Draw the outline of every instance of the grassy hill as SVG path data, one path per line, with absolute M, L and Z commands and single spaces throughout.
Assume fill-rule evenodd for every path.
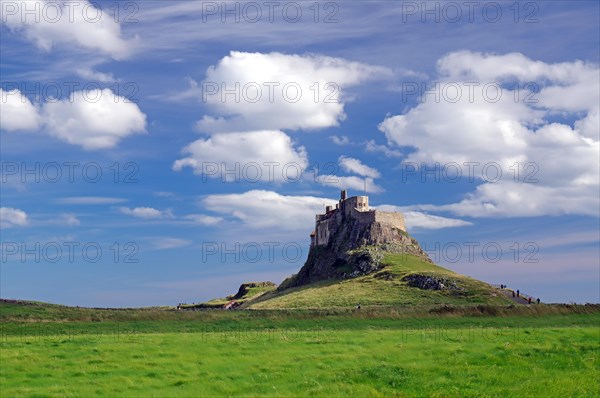
M 408 305 L 413 306 L 446 304 L 450 305 L 493 304 L 505 305 L 512 303 L 496 289 L 485 283 L 456 273 L 452 271 L 425 261 L 415 256 L 404 254 L 386 254 L 382 263 L 383 267 L 379 271 L 363 276 L 349 279 L 324 281 L 280 291 L 272 291 L 247 301 L 241 308 L 262 309 L 327 308 L 354 307 L 359 303 L 363 306 L 385 306 Z M 442 281 L 445 287 L 439 290 L 416 287 L 419 281 Z
M 242 304 L 250 300 L 258 298 L 268 292 L 275 290 L 277 286 L 271 282 L 250 282 L 248 283 L 243 283 L 236 294 L 221 298 L 213 299 L 207 302 L 195 304 L 186 304 L 179 306 L 184 309 L 203 308 L 223 308 L 228 303 L 234 299 L 238 304 Z
M 121 308 L 99 308 L 77 307 L 33 301 L 21 300 L 0 299 L 0 322 L 30 322 L 42 320 L 59 321 L 78 321 L 93 322 L 153 319 L 169 319 L 169 314 L 176 311 L 174 307 L 165 306 L 161 307 Z

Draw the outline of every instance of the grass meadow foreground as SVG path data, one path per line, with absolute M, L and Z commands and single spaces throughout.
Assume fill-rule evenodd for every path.
M 47 307 L 45 312 L 34 306 L 22 307 L 19 314 L 13 305 L 3 304 L 0 372 L 1 397 L 106 396 L 146 397 L 243 396 L 474 396 L 596 397 L 600 393 L 598 381 L 600 338 L 600 313 L 597 306 L 475 307 L 464 309 L 448 307 L 422 309 L 378 308 L 355 311 L 188 311 L 143 310 L 117 311 Z M 93 321 L 88 318 L 95 314 L 101 317 Z

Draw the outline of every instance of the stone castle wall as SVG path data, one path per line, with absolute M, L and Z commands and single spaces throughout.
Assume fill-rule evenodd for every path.
M 351 217 L 357 220 L 362 224 L 370 224 L 376 222 L 390 225 L 401 230 L 406 231 L 406 228 L 404 218 L 402 214 L 397 212 L 384 212 L 376 210 L 364 211 L 363 212 L 354 210 L 350 214 Z
M 375 221 L 378 222 L 391 225 L 401 230 L 406 232 L 405 220 L 402 214 L 397 212 L 389 212 L 375 211 Z
M 330 235 L 330 220 L 321 220 L 323 221 L 318 221 L 316 227 L 315 232 L 316 236 L 315 237 L 315 245 L 327 245 Z
M 344 201 L 342 205 L 347 215 L 354 213 L 354 209 L 358 209 L 359 211 L 363 211 L 367 210 L 369 206 L 368 197 L 366 196 L 355 196 L 348 199 Z
M 353 208 L 349 215 L 360 223 L 363 224 L 368 224 L 374 222 L 375 222 L 375 210 L 365 211 L 358 211 L 354 209 Z

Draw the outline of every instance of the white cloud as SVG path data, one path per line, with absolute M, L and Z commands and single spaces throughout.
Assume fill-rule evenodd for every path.
M 375 183 L 372 178 L 363 178 L 356 176 L 322 175 L 317 178 L 318 183 L 327 186 L 336 187 L 342 189 L 350 189 L 361 192 L 363 193 L 366 187 L 367 193 L 380 193 L 384 191 L 384 189 Z
M 102 90 L 91 90 L 84 94 L 80 92 L 73 93 L 69 99 L 53 102 L 49 102 L 44 105 L 43 112 L 47 127 L 51 135 L 73 144 L 79 145 L 88 150 L 111 148 L 117 145 L 120 140 L 132 134 L 145 132 L 146 116 L 141 111 L 136 104 L 129 102 L 126 98 L 115 95 L 109 88 Z
M 353 158 L 344 156 L 340 156 L 338 160 L 339 165 L 346 171 L 350 173 L 354 173 L 364 177 L 377 178 L 381 177 L 379 171 L 373 168 L 363 164 L 360 160 Z
M 386 118 L 379 126 L 392 145 L 416 148 L 404 161 L 420 164 L 480 162 L 474 173 L 483 183 L 461 202 L 442 206 L 420 205 L 413 208 L 424 210 L 449 210 L 459 215 L 500 217 L 505 216 L 530 216 L 562 214 L 598 214 L 600 205 L 598 198 L 599 182 L 598 162 L 600 147 L 598 139 L 599 75 L 598 67 L 579 62 L 551 64 L 531 60 L 520 54 L 509 54 L 501 56 L 465 52 L 451 53 L 438 62 L 441 92 L 452 84 L 462 87 L 462 96 L 452 102 L 447 95 L 436 102 L 431 96 L 404 114 Z M 518 97 L 513 89 L 504 87 L 500 100 L 490 100 L 495 94 L 493 89 L 486 95 L 482 88 L 486 83 L 506 84 L 515 78 L 521 87 L 527 82 L 537 82 L 542 91 L 532 96 L 538 103 L 524 101 L 524 90 Z M 495 182 L 483 181 L 482 165 L 494 163 L 501 168 L 502 178 Z M 555 121 L 558 114 L 575 121 L 573 126 Z M 466 82 L 479 82 L 478 86 L 470 93 Z M 533 172 L 536 182 L 524 182 L 525 176 Z M 515 177 L 515 162 L 520 164 L 520 175 Z M 465 166 L 463 176 L 468 172 Z
M 183 217 L 181 217 L 185 220 L 189 220 L 194 224 L 206 226 L 210 226 L 219 224 L 223 222 L 223 218 L 219 217 L 210 216 L 201 214 L 190 214 Z
M 404 213 L 406 225 L 408 229 L 416 228 L 427 229 L 437 229 L 455 227 L 469 226 L 473 223 L 463 220 L 438 216 L 420 212 L 409 211 Z
M 27 213 L 24 211 L 19 209 L 8 207 L 0 207 L 0 228 L 10 228 L 15 226 L 20 227 L 27 226 L 29 222 Z
M 220 178 L 225 181 L 284 181 L 297 181 L 299 176 L 307 168 L 308 160 L 305 148 L 301 146 L 295 146 L 291 138 L 282 131 L 257 131 L 213 134 L 209 139 L 200 139 L 190 144 L 182 151 L 189 156 L 174 162 L 173 169 L 178 171 L 185 167 L 191 167 L 196 174 L 214 178 Z
M 122 59 L 128 57 L 132 52 L 138 39 L 126 40 L 122 38 L 119 19 L 108 13 L 108 8 L 98 9 L 87 0 L 82 0 L 75 2 L 57 2 L 49 0 L 38 0 L 16 1 L 1 0 L 2 22 L 11 30 L 15 32 L 20 32 L 29 40 L 33 42 L 41 49 L 49 52 L 55 44 L 68 45 L 75 45 L 85 49 L 102 52 L 109 55 L 115 59 Z
M 366 143 L 365 148 L 366 151 L 369 152 L 379 153 L 383 153 L 385 157 L 392 157 L 396 158 L 398 157 L 402 157 L 402 153 L 400 151 L 392 149 L 384 145 L 382 145 L 376 144 L 374 140 L 371 140 Z
M 383 188 L 375 183 L 374 178 L 378 178 L 380 175 L 377 170 L 363 164 L 360 160 L 344 156 L 340 156 L 338 162 L 342 169 L 350 173 L 359 174 L 359 176 L 339 176 L 334 174 L 326 175 L 319 175 L 315 181 L 322 185 L 336 187 L 342 189 L 349 189 L 364 192 L 366 188 L 367 193 L 379 193 L 384 191 Z
M 57 216 L 41 218 L 42 217 L 30 217 L 25 211 L 18 209 L 6 207 L 2 207 L 0 210 L 0 224 L 3 229 L 17 226 L 21 227 L 30 226 L 44 226 L 48 225 L 57 226 L 80 226 L 80 221 L 74 214 L 64 213 L 60 214 Z
M 120 203 L 128 201 L 126 200 L 128 199 L 110 197 L 67 197 L 61 198 L 55 201 L 60 204 L 79 205 L 89 205 L 112 204 Z
M 34 131 L 38 130 L 41 123 L 41 119 L 39 115 L 38 110 L 29 99 L 18 90 L 4 91 L 0 88 L 1 103 L 0 104 L 0 125 L 3 130 L 10 131 Z
M 600 126 L 600 113 L 597 109 L 589 112 L 587 117 L 576 121 L 574 125 L 576 131 L 578 131 L 582 136 L 593 139 L 595 141 L 600 141 L 600 129 L 597 127 Z
M 341 146 L 348 145 L 350 144 L 350 140 L 349 137 L 345 136 L 338 136 L 334 135 L 329 137 L 334 144 Z
M 2 92 L 2 129 L 9 131 L 23 130 L 30 131 L 40 129 L 50 135 L 72 144 L 78 145 L 87 150 L 113 148 L 124 138 L 132 134 L 145 132 L 146 116 L 136 104 L 130 102 L 124 97 L 118 96 L 109 89 L 95 90 L 73 92 L 68 99 L 46 102 L 39 110 L 34 106 L 17 89 L 7 93 Z
M 203 199 L 202 203 L 208 210 L 232 217 L 240 221 L 247 227 L 257 230 L 262 230 L 266 228 L 273 228 L 278 230 L 306 232 L 313 228 L 315 214 L 323 213 L 326 205 L 334 205 L 338 202 L 332 199 L 307 196 L 300 196 L 282 195 L 276 192 L 261 190 L 253 190 L 240 194 L 226 194 L 210 195 Z
M 527 184 L 505 181 L 497 183 L 486 183 L 479 186 L 463 200 L 459 202 L 445 205 L 433 205 L 425 204 L 409 206 L 411 209 L 427 211 L 449 211 L 460 216 L 483 217 L 526 217 L 550 215 L 578 214 L 582 215 L 597 216 L 599 211 L 598 206 L 598 189 L 582 189 L 575 186 L 553 187 L 536 184 Z
M 336 200 L 321 197 L 282 195 L 273 191 L 253 190 L 240 194 L 228 194 L 210 195 L 203 199 L 202 203 L 208 210 L 231 217 L 238 221 L 251 230 L 269 230 L 293 232 L 303 237 L 314 227 L 314 215 L 324 213 L 325 206 L 338 204 Z M 396 211 L 404 213 L 407 229 L 437 229 L 472 225 L 469 221 L 438 216 L 416 211 L 406 211 L 406 208 L 392 205 L 380 205 L 373 208 L 383 211 Z
M 380 205 L 375 208 L 382 211 L 402 212 L 404 216 L 407 229 L 411 230 L 414 229 L 438 229 L 454 227 L 470 226 L 473 223 L 463 220 L 438 216 L 416 211 L 407 211 L 407 207 L 401 207 L 393 205 Z
M 124 207 L 120 207 L 119 210 L 122 214 L 128 215 L 139 218 L 150 219 L 169 218 L 173 218 L 172 212 L 170 209 L 164 210 L 158 210 L 154 208 L 148 207 L 138 207 L 134 208 Z
M 229 55 L 221 59 L 217 65 L 208 68 L 200 91 L 204 101 L 218 113 L 218 117 L 206 115 L 198 123 L 198 129 L 210 132 L 237 131 L 251 129 L 315 129 L 337 126 L 341 120 L 345 120 L 344 105 L 346 89 L 379 76 L 391 76 L 392 72 L 388 69 L 337 58 L 315 55 L 290 55 L 273 52 L 268 54 L 231 51 Z M 232 95 L 224 95 L 223 84 L 227 90 L 233 90 L 239 92 L 239 99 Z
M 109 73 L 97 72 L 90 68 L 80 68 L 76 70 L 77 74 L 85 79 L 106 83 L 112 83 L 117 81 L 113 75 L 113 74 Z

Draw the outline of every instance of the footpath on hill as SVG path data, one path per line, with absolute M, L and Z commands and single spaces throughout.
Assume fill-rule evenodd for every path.
M 507 289 L 501 289 L 502 293 L 508 298 L 512 300 L 514 302 L 520 304 L 529 304 L 528 299 L 527 299 L 522 295 L 521 294 L 518 298 L 516 295 L 512 295 L 515 293 L 511 290 Z M 532 298 L 531 304 L 532 304 L 536 303 L 535 302 Z

